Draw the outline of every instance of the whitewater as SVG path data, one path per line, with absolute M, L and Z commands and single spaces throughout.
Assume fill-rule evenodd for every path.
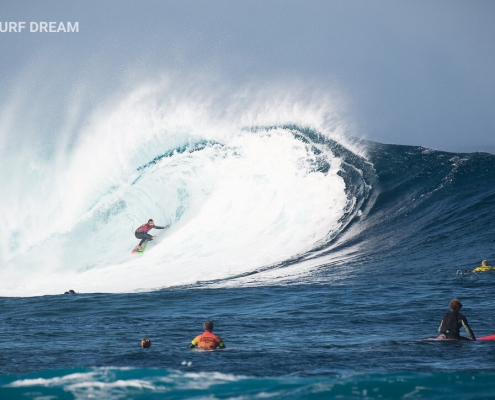
M 141 86 L 122 97 L 116 97 L 87 117 L 84 125 L 70 134 L 70 120 L 46 140 L 33 139 L 39 131 L 27 132 L 2 150 L 2 187 L 6 188 L 2 199 L 0 296 L 27 296 L 62 293 L 70 288 L 84 293 L 145 291 L 206 281 L 223 280 L 273 266 L 298 257 L 326 244 L 341 231 L 358 211 L 361 200 L 346 185 L 343 175 L 342 158 L 336 155 L 328 141 L 335 139 L 361 157 L 365 152 L 344 136 L 345 123 L 337 117 L 337 106 L 325 95 L 301 96 L 300 91 L 286 92 L 277 87 L 244 89 L 236 92 L 210 94 L 203 88 L 180 87 L 166 80 L 158 84 Z M 154 231 L 158 237 L 143 256 L 130 255 L 130 251 L 137 242 L 133 230 L 152 217 L 158 225 L 171 225 L 166 231 Z M 15 127 L 7 127 L 4 137 L 15 136 Z M 300 127 L 309 127 L 314 137 L 302 134 Z

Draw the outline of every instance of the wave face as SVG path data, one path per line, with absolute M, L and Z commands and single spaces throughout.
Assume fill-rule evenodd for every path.
M 345 125 L 334 116 L 330 100 L 320 98 L 302 102 L 285 94 L 230 95 L 232 103 L 222 108 L 218 98 L 188 93 L 181 98 L 167 83 L 160 88 L 144 87 L 88 118 L 88 123 L 69 139 L 60 134 L 45 143 L 24 141 L 3 151 L 1 184 L 8 189 L 2 199 L 0 296 L 25 296 L 62 293 L 70 287 L 82 292 L 133 292 L 188 285 L 235 286 L 326 279 L 329 271 L 353 261 L 381 260 L 384 269 L 397 268 L 403 261 L 421 261 L 444 250 L 457 257 L 459 268 L 470 267 L 473 259 L 486 259 L 486 246 L 494 232 L 489 216 L 495 200 L 495 156 L 486 153 L 453 154 L 416 147 L 378 144 L 344 138 Z M 155 231 L 159 236 L 142 257 L 129 254 L 136 242 L 132 231 L 151 217 L 159 225 L 171 225 L 166 231 Z
M 495 231 L 489 217 L 495 203 L 495 155 L 484 153 L 458 154 L 430 150 L 420 147 L 385 145 L 370 143 L 368 147 L 369 155 L 377 174 L 377 195 L 367 217 L 360 226 L 361 233 L 353 239 L 365 241 L 368 256 L 379 257 L 392 261 L 392 265 L 400 268 L 394 260 L 423 263 L 447 260 L 452 268 L 452 262 L 460 268 L 468 268 L 490 256 L 490 239 Z
M 490 218 L 495 205 L 495 156 L 487 153 L 460 154 L 436 151 L 420 147 L 382 144 L 362 141 L 361 145 L 366 149 L 366 158 L 359 157 L 352 153 L 339 155 L 343 161 L 340 166 L 348 166 L 347 171 L 341 171 L 349 190 L 355 183 L 359 188 L 351 195 L 360 202 L 342 230 L 331 240 L 294 260 L 282 263 L 283 271 L 268 271 L 260 276 L 251 276 L 230 283 L 236 285 L 258 285 L 269 280 L 273 283 L 292 283 L 336 282 L 356 273 L 391 276 L 399 283 L 406 283 L 411 274 L 428 274 L 442 271 L 448 275 L 474 269 L 483 260 L 492 257 L 492 245 L 495 228 Z

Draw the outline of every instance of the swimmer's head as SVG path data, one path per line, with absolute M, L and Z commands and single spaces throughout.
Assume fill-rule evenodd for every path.
M 483 260 L 482 262 L 482 266 L 487 266 L 488 264 L 487 260 Z
M 460 311 L 462 307 L 462 303 L 457 299 L 454 299 L 450 301 L 449 306 L 452 311 L 456 312 Z
M 150 348 L 151 346 L 151 342 L 149 338 L 144 338 L 143 340 L 142 338 L 141 344 L 142 348 Z
M 204 322 L 204 330 L 207 331 L 212 332 L 213 330 L 213 322 L 209 320 L 208 320 Z

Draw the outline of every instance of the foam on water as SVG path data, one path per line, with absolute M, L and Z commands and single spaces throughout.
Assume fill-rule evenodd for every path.
M 261 378 L 231 375 L 216 372 L 192 373 L 183 373 L 178 371 L 112 368 L 92 368 L 94 369 L 58 370 L 42 373 L 42 378 L 31 378 L 31 376 L 3 376 L 0 380 L 0 393 L 10 397 L 35 396 L 39 398 L 64 398 L 68 396 L 75 399 L 98 398 L 120 399 L 129 397 L 154 398 L 219 398 L 234 399 L 238 398 L 255 399 L 266 397 L 289 398 L 326 398 L 330 397 L 355 399 L 406 398 L 425 398 L 442 399 L 447 397 L 458 398 L 488 398 L 493 390 L 493 373 L 447 373 L 425 374 L 408 372 L 400 373 L 351 374 L 341 376 L 301 378 L 297 377 Z

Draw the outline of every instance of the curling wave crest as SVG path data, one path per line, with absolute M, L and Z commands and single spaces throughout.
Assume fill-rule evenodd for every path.
M 235 104 L 222 113 L 209 111 L 220 106 L 213 100 L 206 106 L 188 98 L 181 101 L 161 91 L 140 89 L 104 112 L 100 111 L 71 142 L 37 149 L 24 144 L 20 158 L 30 156 L 28 167 L 23 173 L 16 172 L 21 182 L 11 186 L 5 201 L 13 205 L 3 215 L 1 252 L 2 260 L 0 295 L 31 295 L 61 293 L 70 288 L 83 292 L 121 292 L 152 289 L 226 279 L 289 260 L 322 246 L 338 234 L 357 211 L 364 196 L 350 188 L 341 154 L 336 155 L 335 149 L 344 143 L 339 123 L 329 121 L 324 108 L 305 103 L 306 110 L 298 114 L 290 114 L 303 106 L 286 96 L 268 110 L 258 97 L 250 104 Z M 152 231 L 159 236 L 143 256 L 130 255 L 130 251 L 137 242 L 132 230 L 152 217 L 158 225 L 171 225 L 166 231 Z M 292 125 L 280 124 L 283 119 Z

